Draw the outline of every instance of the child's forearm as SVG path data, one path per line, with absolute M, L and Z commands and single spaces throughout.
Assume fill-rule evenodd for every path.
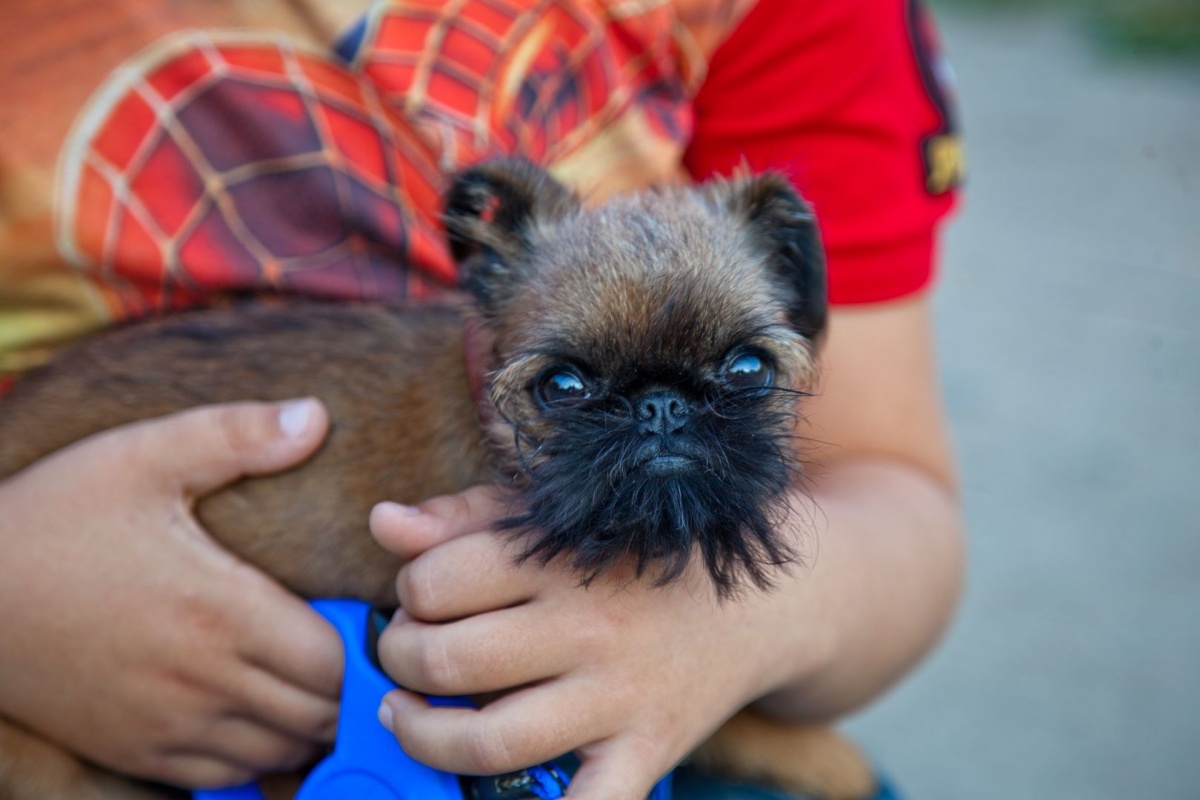
M 862 457 L 842 461 L 829 468 L 807 496 L 796 496 L 792 522 L 806 564 L 792 575 L 771 604 L 771 613 L 778 615 L 778 628 L 792 649 L 780 662 L 774 690 L 759 700 L 762 709 L 782 716 L 820 719 L 841 715 L 869 701 L 901 676 L 930 649 L 949 623 L 960 593 L 963 574 L 963 537 L 957 497 L 931 475 L 899 461 Z

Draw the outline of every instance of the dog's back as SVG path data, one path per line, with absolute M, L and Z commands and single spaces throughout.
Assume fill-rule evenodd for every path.
M 306 596 L 360 596 L 385 605 L 393 602 L 392 585 L 399 564 L 373 543 L 365 525 L 372 504 L 384 499 L 409 503 L 464 488 L 487 478 L 486 458 L 465 378 L 460 313 L 449 307 L 394 308 L 308 304 L 209 309 L 142 323 L 90 337 L 21 380 L 0 403 L 0 479 L 47 455 L 100 431 L 200 405 L 248 400 L 274 401 L 306 396 L 318 396 L 328 407 L 333 426 L 323 448 L 305 466 L 268 479 L 247 479 L 197 504 L 197 515 L 218 541 Z

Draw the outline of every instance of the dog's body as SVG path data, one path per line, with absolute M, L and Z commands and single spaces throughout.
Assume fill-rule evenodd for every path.
M 296 469 L 268 478 L 246 480 L 197 502 L 196 515 L 217 540 L 305 597 L 357 597 L 385 607 L 396 605 L 393 583 L 401 563 L 374 544 L 365 526 L 372 504 L 384 498 L 409 503 L 467 488 L 493 476 L 465 378 L 462 313 L 451 306 L 419 306 L 399 311 L 376 306 L 307 304 L 190 313 L 143 323 L 86 341 L 57 360 L 54 370 L 31 374 L 0 407 L 0 476 L 10 474 L 52 451 L 106 428 L 207 403 L 250 399 L 277 400 L 316 394 L 327 405 L 334 425 L 318 456 Z
M 244 480 L 198 502 L 195 513 L 218 541 L 304 596 L 350 596 L 394 606 L 393 582 L 400 563 L 375 545 L 365 525 L 370 506 L 382 499 L 413 503 L 495 478 L 516 487 L 524 505 L 504 525 L 525 534 L 526 555 L 545 561 L 565 557 L 585 580 L 627 558 L 665 583 L 676 577 L 692 554 L 701 557 L 719 591 L 726 597 L 747 581 L 763 588 L 790 553 L 773 532 L 795 467 L 791 405 L 814 375 L 814 343 L 824 324 L 824 275 L 814 225 L 802 201 L 777 177 L 630 199 L 593 211 L 531 166 L 505 163 L 473 169 L 458 178 L 448 200 L 447 226 L 475 302 L 402 309 L 301 304 L 202 311 L 133 326 L 87 340 L 19 383 L 0 407 L 0 479 L 87 435 L 126 423 L 212 402 L 319 396 L 334 420 L 327 443 L 309 463 L 277 476 Z M 701 748 L 700 759 L 727 773 L 772 780 L 794 790 L 841 798 L 861 797 L 871 789 L 870 773 L 854 749 L 825 729 L 771 724 L 746 712 Z M 152 790 L 81 763 L 0 721 L 0 800 L 140 799 Z M 473 397 L 464 331 L 476 324 L 487 347 L 488 385 L 483 399 Z M 45 774 L 71 764 L 69 778 Z

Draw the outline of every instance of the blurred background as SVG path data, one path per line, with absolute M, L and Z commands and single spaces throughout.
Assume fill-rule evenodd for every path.
M 901 687 L 847 725 L 913 800 L 1021 800 L 1041 798 L 1193 800 L 1200 797 L 1200 0 L 1126 0 L 1120 3 L 1019 0 L 945 0 L 933 3 L 956 71 L 969 160 L 966 203 L 948 233 L 937 300 L 945 388 L 961 466 L 970 540 L 970 574 L 964 607 L 942 648 Z

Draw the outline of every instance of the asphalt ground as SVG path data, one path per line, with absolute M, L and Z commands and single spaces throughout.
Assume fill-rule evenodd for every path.
M 970 170 L 965 207 L 948 232 L 937 299 L 944 385 L 962 471 L 969 536 L 970 575 L 965 604 L 943 646 L 906 683 L 847 725 L 913 800 L 1025 800 L 1037 798 L 1196 800 L 1200 787 L 1200 69 L 1105 60 L 1089 49 L 1063 17 L 1031 16 L 942 16 L 943 34 L 958 75 Z

